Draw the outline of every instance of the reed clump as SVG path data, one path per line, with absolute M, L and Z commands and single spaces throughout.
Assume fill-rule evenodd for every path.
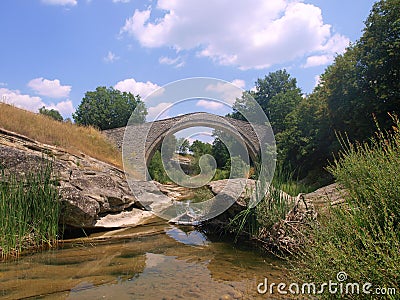
M 0 164 L 0 259 L 4 259 L 12 257 L 18 257 L 23 250 L 53 247 L 57 242 L 59 214 L 59 196 L 55 181 L 51 162 L 46 161 L 35 170 L 26 172 L 25 174 L 16 174 L 9 170 L 5 170 Z

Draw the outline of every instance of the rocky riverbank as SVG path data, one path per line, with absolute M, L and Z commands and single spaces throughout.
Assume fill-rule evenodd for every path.
M 59 181 L 58 186 L 61 204 L 61 221 L 63 225 L 78 228 L 113 228 L 135 226 L 147 221 L 154 216 L 135 197 L 126 182 L 124 172 L 120 169 L 83 154 L 75 155 L 69 153 L 61 148 L 40 143 L 29 138 L 0 128 L 0 164 L 4 170 L 9 170 L 21 174 L 39 168 L 45 158 L 52 160 L 55 174 Z M 314 203 L 318 207 L 324 207 L 329 200 L 335 203 L 341 202 L 342 196 L 335 185 L 331 185 L 312 193 L 295 198 L 281 192 L 289 201 L 295 204 L 293 209 L 281 223 L 274 226 L 275 232 L 266 234 L 264 238 L 278 244 L 286 243 L 288 231 L 284 229 L 291 223 L 299 221 L 299 217 L 305 214 L 315 217 Z M 213 221 L 225 223 L 233 216 L 245 208 L 247 193 L 254 188 L 254 180 L 237 180 L 233 186 L 243 191 L 241 196 L 231 208 Z M 147 182 L 138 182 L 136 188 L 153 194 L 157 199 L 157 192 L 160 191 L 173 201 L 184 199 L 186 190 L 172 185 L 151 184 Z M 215 195 L 221 193 L 227 183 L 226 179 L 209 183 L 208 187 Z M 229 196 L 237 192 L 232 190 L 224 192 Z

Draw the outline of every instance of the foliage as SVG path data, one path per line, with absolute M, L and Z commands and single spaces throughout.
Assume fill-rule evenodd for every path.
M 187 139 L 183 138 L 179 138 L 177 142 L 177 147 L 176 151 L 182 155 L 186 155 L 188 152 L 190 146 L 190 142 Z
M 212 179 L 214 181 L 219 180 L 228 179 L 230 175 L 230 171 L 229 170 L 225 170 L 219 169 L 217 168 L 214 175 Z
M 56 242 L 58 230 L 59 211 L 58 192 L 52 177 L 52 164 L 49 162 L 44 162 L 37 170 L 29 172 L 25 175 L 12 173 L 8 170 L 2 169 L 0 176 L 0 256 L 6 258 L 12 255 L 17 257 L 24 250 L 28 248 L 38 248 L 44 246 L 51 246 Z
M 59 112 L 60 111 L 58 111 L 54 109 L 46 109 L 44 105 L 43 107 L 39 109 L 39 114 L 47 116 L 57 121 L 63 121 L 63 118 Z
M 288 168 L 292 166 L 297 166 L 298 161 L 301 157 L 298 154 L 298 146 L 302 143 L 300 130 L 302 130 L 300 122 L 302 123 L 303 113 L 300 109 L 301 104 L 305 101 L 301 94 L 301 90 L 297 87 L 297 83 L 296 79 L 291 77 L 289 73 L 285 70 L 280 70 L 275 72 L 270 73 L 262 79 L 258 79 L 255 84 L 255 91 L 248 91 L 243 93 L 242 97 L 237 99 L 233 107 L 235 112 L 229 116 L 243 120 L 245 119 L 240 112 L 246 112 L 246 115 L 252 115 L 252 111 L 254 111 L 253 102 L 248 100 L 249 97 L 253 97 L 263 110 L 270 122 L 277 141 L 278 159 Z M 254 115 L 252 119 L 257 119 Z
M 359 57 L 356 65 L 358 83 L 365 99 L 369 105 L 366 112 L 374 113 L 381 126 L 387 128 L 391 125 L 391 120 L 387 116 L 386 112 L 398 112 L 400 105 L 400 73 L 399 69 L 400 63 L 400 1 L 396 0 L 382 0 L 375 3 L 368 18 L 365 23 L 364 34 L 356 45 L 359 49 Z
M 92 127 L 78 126 L 74 124 L 66 122 L 59 122 L 42 115 L 37 114 L 2 103 L 0 103 L 0 123 L 2 128 L 24 135 L 30 138 L 46 144 L 62 147 L 71 153 L 77 155 L 85 154 L 116 166 L 122 168 L 122 156 L 119 150 L 98 130 Z
M 212 155 L 216 161 L 218 170 L 219 169 L 226 169 L 229 159 L 229 155 L 230 157 L 228 150 L 226 146 L 219 137 L 215 137 L 215 138 L 212 145 Z
M 161 154 L 160 150 L 157 150 L 150 161 L 148 169 L 150 175 L 152 179 L 158 182 L 163 183 L 167 183 L 171 181 L 166 172 L 162 161 Z
M 398 287 L 400 283 L 399 271 L 400 261 L 400 195 L 400 135 L 398 118 L 394 118 L 396 125 L 390 133 L 385 133 L 381 130 L 369 143 L 357 144 L 352 144 L 342 139 L 343 149 L 340 155 L 329 168 L 339 182 L 348 192 L 346 199 L 346 206 L 331 209 L 330 215 L 321 221 L 321 225 L 315 227 L 311 234 L 312 238 L 298 258 L 300 267 L 295 270 L 297 275 L 308 282 L 313 281 L 317 283 L 325 282 L 331 278 L 335 278 L 337 272 L 344 271 L 348 274 L 348 282 L 370 282 L 375 287 Z M 333 295 L 324 295 L 328 298 Z
M 240 156 L 234 156 L 230 158 L 230 163 L 231 167 L 230 176 L 232 178 L 246 178 L 248 177 L 248 173 L 246 172 L 249 167 L 242 159 Z
M 112 87 L 108 88 L 104 87 L 97 87 L 95 91 L 88 91 L 85 95 L 73 116 L 76 123 L 82 125 L 90 125 L 98 128 L 102 130 L 116 128 L 126 126 L 129 120 L 133 123 L 143 123 L 147 114 L 147 111 L 144 104 L 139 95 L 135 96 L 133 94 L 117 90 Z M 130 120 L 131 114 L 135 111 L 134 118 Z
M 193 158 L 191 161 L 191 167 L 195 174 L 199 174 L 200 170 L 199 161 L 202 156 L 207 154 L 212 155 L 212 145 L 198 140 L 195 140 L 189 148 L 190 151 L 192 152 Z M 203 159 L 209 159 L 205 157 L 204 157 Z M 210 163 L 207 165 L 211 165 L 211 161 Z M 203 171 L 207 172 L 207 169 Z
M 191 146 L 190 144 L 189 150 L 193 153 L 194 157 L 200 157 L 205 154 L 212 154 L 212 145 L 208 143 L 205 143 L 201 141 L 197 140 L 196 140 L 194 141 L 193 142 Z
M 363 36 L 342 55 L 337 56 L 333 64 L 323 73 L 316 95 L 328 103 L 328 113 L 334 130 L 342 133 L 346 132 L 350 140 L 366 141 L 373 133 L 374 129 L 373 116 L 375 116 L 383 128 L 389 128 L 390 122 L 386 112 L 399 112 L 400 104 L 400 76 L 399 72 L 400 60 L 400 18 L 398 12 L 400 8 L 400 2 L 396 0 L 381 0 L 374 5 L 366 21 Z

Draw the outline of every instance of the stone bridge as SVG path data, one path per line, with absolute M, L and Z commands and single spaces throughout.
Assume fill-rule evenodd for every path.
M 202 112 L 188 114 L 172 118 L 141 124 L 128 124 L 128 126 L 104 131 L 107 136 L 114 141 L 123 152 L 125 176 L 129 186 L 135 197 L 145 208 L 170 221 L 185 224 L 197 224 L 201 221 L 211 218 L 221 213 L 233 204 L 245 189 L 246 185 L 242 178 L 231 179 L 224 183 L 222 190 L 210 200 L 197 203 L 189 203 L 177 201 L 173 201 L 161 191 L 151 179 L 148 173 L 149 162 L 155 152 L 161 145 L 165 137 L 185 129 L 193 127 L 203 127 L 214 128 L 232 136 L 247 149 L 250 159 L 254 161 L 261 161 L 258 175 L 264 183 L 269 183 L 275 168 L 275 142 L 271 128 L 264 125 L 257 125 L 227 117 Z M 186 179 L 182 181 L 183 187 L 203 186 L 203 178 L 193 181 L 194 177 L 189 178 L 190 185 L 186 185 Z M 255 196 L 250 199 L 256 199 L 260 195 L 264 195 L 269 184 L 264 184 L 254 190 Z
M 262 125 L 254 125 L 244 121 L 203 112 L 197 112 L 161 120 L 139 124 L 113 129 L 103 131 L 110 139 L 114 141 L 119 148 L 134 153 L 138 157 L 131 159 L 139 159 L 139 157 L 144 157 L 147 166 L 155 151 L 159 148 L 163 140 L 166 136 L 191 127 L 208 127 L 223 131 L 232 135 L 240 142 L 245 145 L 249 154 L 251 160 L 256 161 L 258 158 L 262 147 L 265 147 L 267 142 L 274 142 L 273 133 L 269 127 Z M 125 145 L 122 145 L 125 137 Z M 143 148 L 143 141 L 145 145 Z

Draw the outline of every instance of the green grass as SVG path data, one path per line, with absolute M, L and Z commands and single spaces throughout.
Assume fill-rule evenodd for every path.
M 318 283 L 325 282 L 331 279 L 336 280 L 336 274 L 341 271 L 347 272 L 348 278 L 347 282 L 370 283 L 375 287 L 397 288 L 397 294 L 400 293 L 400 222 L 400 141 L 399 120 L 394 117 L 395 125 L 391 133 L 384 133 L 380 130 L 370 143 L 358 144 L 351 144 L 341 139 L 343 151 L 329 168 L 338 181 L 348 192 L 345 206 L 334 208 L 320 220 L 320 224 L 310 232 L 310 241 L 298 258 L 298 264 L 294 270 L 294 274 L 298 279 L 308 282 L 312 281 Z M 325 294 L 325 298 L 334 299 L 334 295 Z M 386 295 L 386 299 L 399 297 Z M 363 298 L 366 294 L 358 296 Z
M 4 259 L 13 256 L 17 256 L 24 250 L 51 246 L 56 242 L 58 230 L 59 211 L 58 192 L 54 184 L 52 170 L 52 164 L 49 162 L 44 162 L 36 171 L 29 172 L 24 175 L 16 175 L 5 169 L 0 165 L 0 254 L 0 258 Z

